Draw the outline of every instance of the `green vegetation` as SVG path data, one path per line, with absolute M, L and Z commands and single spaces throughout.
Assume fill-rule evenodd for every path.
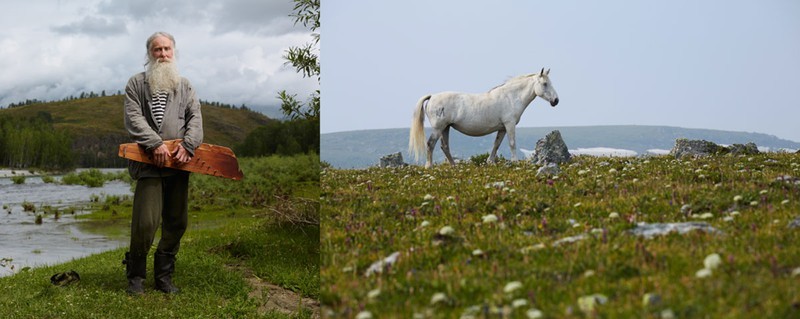
M 66 170 L 76 167 L 125 167 L 127 162 L 117 156 L 118 144 L 131 142 L 124 128 L 122 95 L 104 96 L 94 95 L 90 98 L 67 99 L 62 101 L 50 102 L 33 101 L 25 105 L 0 110 L 0 166 L 15 167 L 34 167 L 51 170 Z M 261 114 L 244 109 L 234 109 L 218 103 L 213 104 L 222 106 L 201 105 L 204 121 L 204 142 L 231 147 L 245 139 L 254 129 L 274 121 Z
M 125 171 L 114 173 L 103 173 L 97 169 L 88 169 L 90 170 L 85 170 L 78 173 L 74 172 L 69 173 L 63 176 L 61 180 L 61 184 L 72 185 L 82 185 L 90 187 L 102 187 L 106 181 L 116 180 L 120 180 L 128 182 L 132 182 L 129 173 Z
M 14 184 L 24 184 L 26 179 L 27 178 L 23 175 L 15 175 L 17 176 L 12 176 L 11 179 Z
M 294 120 L 282 122 L 275 121 L 259 127 L 252 131 L 241 144 L 236 147 L 236 154 L 243 157 L 248 156 L 262 156 L 275 154 L 282 155 L 290 155 L 308 153 L 319 153 L 320 142 L 319 135 L 319 120 L 295 119 Z
M 320 238 L 323 313 L 347 319 L 367 310 L 375 317 L 476 318 L 488 317 L 601 318 L 799 318 L 800 230 L 788 225 L 800 215 L 800 156 L 793 154 L 763 154 L 750 157 L 723 156 L 678 160 L 670 157 L 612 158 L 575 157 L 557 177 L 536 177 L 538 166 L 524 161 L 498 165 L 441 165 L 428 170 L 419 167 L 355 170 L 325 169 L 321 175 L 322 232 Z M 647 239 L 629 232 L 640 223 L 704 222 L 722 232 L 671 233 Z M 396 253 L 397 260 L 383 267 L 375 263 Z
M 153 290 L 152 270 L 148 269 L 145 297 L 133 298 L 125 294 L 126 283 L 121 260 L 126 248 L 90 256 L 59 265 L 24 270 L 14 276 L 0 278 L 0 284 L 8 291 L 0 299 L 0 313 L 12 318 L 132 318 L 155 317 L 249 318 L 253 317 L 276 318 L 309 318 L 314 314 L 309 310 L 302 310 L 292 315 L 283 314 L 271 304 L 281 294 L 266 287 L 267 283 L 275 284 L 306 298 L 318 298 L 320 289 L 319 272 L 319 211 L 316 201 L 319 195 L 319 159 L 315 154 L 290 157 L 241 158 L 240 162 L 245 178 L 239 182 L 195 174 L 191 177 L 189 229 L 185 235 L 178 258 L 174 281 L 182 290 L 179 295 L 169 296 Z M 75 217 L 85 221 L 82 225 L 113 237 L 120 236 L 120 228 L 129 224 L 132 203 L 128 197 L 107 196 L 93 199 L 95 210 L 90 214 Z M 48 282 L 51 275 L 73 269 L 81 275 L 81 281 L 64 287 L 55 287 Z M 316 216 L 317 223 L 304 222 L 307 218 L 286 216 Z M 315 205 L 295 205 L 313 200 Z M 96 177 L 96 173 L 87 171 L 86 175 Z M 152 255 L 148 266 L 152 268 Z M 292 298 L 295 306 L 300 302 Z
M 48 113 L 38 112 L 31 117 L 21 120 L 8 117 L 0 117 L 0 166 L 20 168 L 25 167 L 37 167 L 45 169 L 65 169 L 74 167 L 74 162 L 70 148 L 72 140 L 70 136 L 54 130 L 51 118 Z

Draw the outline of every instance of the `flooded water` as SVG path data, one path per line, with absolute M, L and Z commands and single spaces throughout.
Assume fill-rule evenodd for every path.
M 14 184 L 10 176 L 28 173 L 20 172 L 0 171 L 0 231 L 0 276 L 10 275 L 26 267 L 33 267 L 58 263 L 128 245 L 127 241 L 120 238 L 112 238 L 87 232 L 80 222 L 75 220 L 75 215 L 86 213 L 85 209 L 93 198 L 103 201 L 106 196 L 132 196 L 129 184 L 119 181 L 107 182 L 103 187 L 93 188 L 77 185 L 59 185 L 60 176 L 54 176 L 56 183 L 44 183 L 39 176 L 27 176 L 23 184 Z M 53 213 L 42 214 L 43 208 L 49 206 L 60 211 L 60 215 L 57 219 Z M 36 212 L 24 211 L 23 204 L 33 204 Z M 36 224 L 36 214 L 42 215 L 42 224 Z

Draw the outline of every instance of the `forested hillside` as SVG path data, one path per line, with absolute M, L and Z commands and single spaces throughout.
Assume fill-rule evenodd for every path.
M 4 109 L 0 109 L 0 166 L 19 168 L 35 167 L 49 169 L 62 169 L 76 167 L 125 167 L 126 161 L 117 157 L 118 144 L 130 141 L 124 128 L 123 117 L 123 95 L 72 99 L 58 102 L 36 103 Z M 264 115 L 246 109 L 212 106 L 203 102 L 202 109 L 204 124 L 204 141 L 208 143 L 233 147 L 245 140 L 252 131 L 274 121 Z

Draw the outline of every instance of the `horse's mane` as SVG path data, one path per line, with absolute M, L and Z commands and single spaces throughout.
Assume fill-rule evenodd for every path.
M 518 81 L 531 76 L 537 75 L 537 73 L 533 73 L 529 74 L 526 74 L 514 77 L 508 80 L 501 84 L 494 87 L 487 92 L 491 92 L 496 89 L 504 86 L 507 84 Z

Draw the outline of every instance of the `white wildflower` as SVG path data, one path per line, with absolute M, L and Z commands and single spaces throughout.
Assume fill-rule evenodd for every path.
M 661 319 L 674 319 L 675 317 L 675 316 L 674 312 L 670 309 L 664 309 L 666 310 L 662 310 L 660 314 Z
M 800 275 L 800 267 L 798 267 L 793 269 L 791 275 L 792 277 L 796 277 L 796 276 Z
M 758 193 L 762 195 L 769 193 L 768 192 L 768 190 L 764 189 L 765 190 L 762 190 Z
M 453 234 L 455 231 L 453 227 L 449 226 L 445 226 L 441 228 L 438 233 L 441 235 L 446 236 Z
M 723 221 L 728 222 L 732 222 L 734 219 L 735 218 L 731 216 L 727 216 L 723 218 Z
M 487 223 L 492 223 L 497 222 L 498 218 L 495 214 L 489 214 L 482 217 L 482 222 L 486 224 Z
M 695 276 L 698 278 L 702 278 L 709 277 L 712 273 L 712 271 L 710 269 L 704 268 L 696 272 Z
M 426 194 L 423 199 L 425 201 L 430 201 L 434 199 L 434 198 L 435 197 L 430 194 Z
M 522 283 L 518 281 L 513 281 L 506 284 L 503 290 L 506 293 L 511 293 L 521 288 L 522 288 Z
M 578 300 L 578 305 L 581 310 L 586 313 L 592 313 L 598 305 L 601 305 L 606 303 L 608 299 L 605 295 L 599 294 L 594 294 L 586 296 L 580 297 Z
M 734 196 L 733 200 L 735 201 L 733 202 L 738 202 L 742 200 L 743 200 L 743 196 L 741 195 L 737 195 L 735 196 Z
M 750 206 L 758 206 L 758 201 L 751 201 L 750 204 Z
M 372 319 L 373 317 L 372 313 L 369 311 L 365 310 L 358 313 L 355 318 L 358 319 Z
M 430 222 L 426 220 L 424 221 L 420 224 L 420 227 L 424 228 L 425 227 L 429 226 L 430 224 Z
M 521 299 L 516 299 L 512 301 L 512 308 L 518 308 L 529 305 L 528 304 L 528 301 L 520 298 Z
M 789 204 L 790 200 L 788 199 L 786 199 L 781 202 L 782 205 L 786 205 Z
M 579 207 L 583 204 L 579 202 L 575 204 L 574 203 L 574 207 Z
M 583 273 L 583 277 L 586 278 L 588 278 L 593 276 L 595 275 L 595 271 L 593 270 L 587 270 Z
M 532 319 L 538 319 L 543 318 L 543 313 L 539 310 L 534 308 L 530 308 L 526 313 L 527 318 Z
M 708 255 L 703 261 L 705 268 L 709 269 L 710 270 L 716 269 L 722 262 L 722 260 L 719 254 L 716 253 Z
M 617 212 L 613 212 L 609 214 L 608 218 L 613 219 L 615 219 L 619 218 L 619 213 Z
M 732 212 L 728 214 L 731 216 L 736 216 L 740 215 L 740 212 L 738 211 L 732 211 Z
M 368 292 L 367 296 L 369 299 L 373 299 L 377 298 L 380 295 L 381 291 L 379 287 Z
M 713 214 L 708 212 L 706 213 L 704 213 L 699 216 L 700 219 L 708 219 L 713 218 Z
M 431 297 L 431 301 L 430 304 L 433 305 L 444 302 L 447 302 L 447 296 L 445 293 L 439 292 L 437 293 L 436 293 Z
M 480 249 L 475 249 L 474 251 L 473 249 L 472 255 L 475 256 L 480 256 L 484 254 L 484 252 Z

